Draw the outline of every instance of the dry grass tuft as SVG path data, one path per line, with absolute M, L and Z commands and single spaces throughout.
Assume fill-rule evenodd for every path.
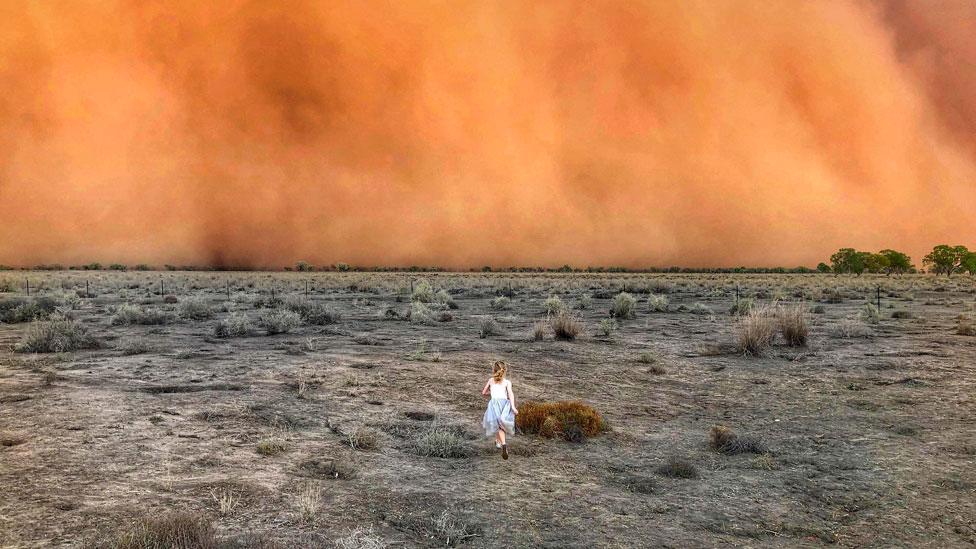
M 709 446 L 714 450 L 724 454 L 731 455 L 744 453 L 765 454 L 767 450 L 763 442 L 756 437 L 738 435 L 728 427 L 719 425 L 713 427 L 710 432 Z
M 371 528 L 358 527 L 349 531 L 341 537 L 334 540 L 334 545 L 336 549 L 386 549 L 390 544 L 375 534 Z
M 806 346 L 809 335 L 809 328 L 805 309 L 802 305 L 796 304 L 797 305 L 782 306 L 777 308 L 776 313 L 776 318 L 779 329 L 787 344 L 791 346 Z
M 661 475 L 672 478 L 687 479 L 696 479 L 700 477 L 697 467 L 691 461 L 687 459 L 675 456 L 670 456 L 664 464 L 657 468 L 656 472 Z
M 274 456 L 282 453 L 287 450 L 287 446 L 285 442 L 271 439 L 266 439 L 259 441 L 256 447 L 256 451 L 261 455 L 268 456 Z
M 461 429 L 455 426 L 445 426 L 434 424 L 419 433 L 414 439 L 411 446 L 416 454 L 427 457 L 448 458 L 466 458 L 472 455 L 472 451 L 465 438 Z
M 102 546 L 120 549 L 217 549 L 219 545 L 212 524 L 203 518 L 191 513 L 172 513 L 158 517 L 146 518 L 140 521 L 130 530 L 121 534 L 115 542 Z
M 575 340 L 583 330 L 583 325 L 581 321 L 570 313 L 563 310 L 550 319 L 550 325 L 556 339 L 565 340 Z
M 588 405 L 578 401 L 538 402 L 523 402 L 519 407 L 519 413 L 516 417 L 516 426 L 522 433 L 535 434 L 548 438 L 559 438 L 574 442 L 581 442 L 590 437 L 595 436 L 607 429 L 606 423 L 597 411 Z
M 753 310 L 738 321 L 734 328 L 735 345 L 738 351 L 753 356 L 763 356 L 772 345 L 776 335 L 776 325 L 775 320 L 766 309 L 762 308 Z

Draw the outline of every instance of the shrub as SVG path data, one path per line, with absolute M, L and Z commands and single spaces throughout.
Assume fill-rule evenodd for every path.
M 913 318 L 911 311 L 905 310 L 897 310 L 893 311 L 891 317 L 894 319 L 909 319 Z
M 825 314 L 826 310 L 826 309 L 823 305 L 819 304 L 810 308 L 810 312 L 813 314 Z
M 179 302 L 178 298 L 174 295 L 167 295 L 163 297 L 163 302 L 167 304 L 175 304 Z
M 538 321 L 533 325 L 532 339 L 536 341 L 541 341 L 545 338 L 545 333 L 546 323 L 543 321 Z
M 583 330 L 583 325 L 581 321 L 565 310 L 563 310 L 550 319 L 550 325 L 555 337 L 561 340 L 574 340 Z
M 108 546 L 114 549 L 215 549 L 219 547 L 214 529 L 210 522 L 195 513 L 173 513 L 155 517 L 151 517 L 140 520 L 134 527 L 126 532 L 122 533 L 114 543 Z
M 758 437 L 744 436 L 738 435 L 733 431 L 727 427 L 718 425 L 713 427 L 710 432 L 709 446 L 714 450 L 726 454 L 731 455 L 744 453 L 765 454 L 767 450 L 763 442 Z
M 213 313 L 209 305 L 203 297 L 192 296 L 183 300 L 179 305 L 178 311 L 181 318 L 189 320 L 203 320 L 211 318 Z
M 360 427 L 347 436 L 347 440 L 350 447 L 354 449 L 367 451 L 376 450 L 379 446 L 379 442 L 378 433 L 373 429 L 364 427 Z
M 386 541 L 373 533 L 372 528 L 365 528 L 361 526 L 353 530 L 347 531 L 342 537 L 332 540 L 336 549 L 386 549 L 390 544 Z
M 777 309 L 776 316 L 779 329 L 787 344 L 791 346 L 805 346 L 807 343 L 809 332 L 805 310 L 802 305 L 794 305 L 790 306 L 782 306 Z
M 492 336 L 501 335 L 501 330 L 497 322 L 492 318 L 483 318 L 480 323 L 479 332 L 479 337 L 483 339 Z
M 0 293 L 7 293 L 16 291 L 16 285 L 11 279 L 7 278 L 0 278 Z
M 565 311 L 566 307 L 563 301 L 557 296 L 551 296 L 545 300 L 544 304 L 544 308 L 547 315 L 556 315 Z
M 422 302 L 416 301 L 411 304 L 411 309 L 408 313 L 410 322 L 417 323 L 424 325 L 433 325 L 435 322 L 433 311 Z
M 341 313 L 332 307 L 303 298 L 288 298 L 285 303 L 285 308 L 299 314 L 305 323 L 313 325 L 324 325 L 337 323 L 341 318 Z
M 730 307 L 729 314 L 735 316 L 743 316 L 748 314 L 752 309 L 754 304 L 754 300 L 750 298 L 741 298 Z
M 260 326 L 265 330 L 268 335 L 287 333 L 301 325 L 301 316 L 293 311 L 281 308 L 278 308 L 262 315 L 259 322 Z
M 668 312 L 669 302 L 667 296 L 656 294 L 651 294 L 648 298 L 648 303 L 649 311 L 654 312 Z
M 776 333 L 776 326 L 774 320 L 765 309 L 759 309 L 751 312 L 739 320 L 733 329 L 736 347 L 741 352 L 755 356 L 762 356 L 772 346 Z
M 47 297 L 28 298 L 16 297 L 0 300 L 0 322 L 11 323 L 22 323 L 48 319 L 55 311 L 57 307 L 57 303 L 54 299 Z
M 626 292 L 621 292 L 615 296 L 611 304 L 610 310 L 610 314 L 613 318 L 620 319 L 630 319 L 635 317 L 636 299 L 630 294 Z
M 173 320 L 173 316 L 166 311 L 155 308 L 151 308 L 143 309 L 135 305 L 125 303 L 116 308 L 115 313 L 111 319 L 111 325 L 131 325 L 135 324 L 144 325 L 161 325 L 169 323 Z
M 971 317 L 964 315 L 959 315 L 956 332 L 958 335 L 971 336 L 976 335 L 976 328 Z
M 151 345 L 145 340 L 139 339 L 127 341 L 116 347 L 125 356 L 129 356 L 143 354 L 151 351 L 152 349 Z
M 576 309 L 581 310 L 585 310 L 590 308 L 592 304 L 592 299 L 589 295 L 585 295 L 585 294 L 580 297 L 575 306 Z
M 423 431 L 413 440 L 412 449 L 419 455 L 427 457 L 450 458 L 465 458 L 470 456 L 472 452 L 466 441 L 460 428 L 449 426 L 434 425 Z
M 689 310 L 690 313 L 698 315 L 712 315 L 713 313 L 712 309 L 705 305 L 699 302 L 695 302 Z
M 453 298 L 447 291 L 442 289 L 443 290 L 438 291 L 434 297 L 436 302 L 445 306 L 453 310 L 458 309 L 458 306 L 456 302 Z
M 511 299 L 505 296 L 500 296 L 491 300 L 490 304 L 490 308 L 494 310 L 507 310 L 511 308 Z
M 259 441 L 256 447 L 256 451 L 261 455 L 268 456 L 273 456 L 284 452 L 287 450 L 287 446 L 283 441 L 268 439 L 264 439 Z
M 695 479 L 699 478 L 699 473 L 696 466 L 689 460 L 675 456 L 671 456 L 657 469 L 657 473 L 663 476 L 672 478 L 689 479 Z
M 880 312 L 874 304 L 870 303 L 866 303 L 863 307 L 861 311 L 861 318 L 866 322 L 872 324 L 876 324 L 880 322 Z
M 67 352 L 84 349 L 93 349 L 99 346 L 98 341 L 90 335 L 85 327 L 75 321 L 57 315 L 52 317 L 50 321 L 36 322 L 30 326 L 20 342 L 15 347 L 15 352 L 26 353 L 54 353 Z
M 434 299 L 434 293 L 433 288 L 429 282 L 425 279 L 421 279 L 415 286 L 411 298 L 412 301 L 423 303 L 431 303 Z
M 578 401 L 536 402 L 529 401 L 522 403 L 519 407 L 519 413 L 516 417 L 516 426 L 521 432 L 538 435 L 547 438 L 561 438 L 566 440 L 581 441 L 588 437 L 596 436 L 607 428 L 605 422 L 598 412 L 591 407 Z
M 597 331 L 598 335 L 605 337 L 611 337 L 618 328 L 618 322 L 613 318 L 606 318 L 602 319 L 598 325 Z
M 219 338 L 242 337 L 246 337 L 250 332 L 252 328 L 252 324 L 249 316 L 245 313 L 232 313 L 227 318 L 219 320 L 214 329 L 214 336 Z

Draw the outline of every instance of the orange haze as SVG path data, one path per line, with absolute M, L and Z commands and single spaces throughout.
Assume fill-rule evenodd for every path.
M 701 0 L 641 2 L 614 1 L 184 1 L 98 0 L 67 2 L 8 0 L 0 4 L 0 264 L 103 261 L 276 267 L 293 262 L 464 266 L 498 265 L 811 265 L 841 246 L 902 248 L 914 255 L 940 242 L 976 244 L 976 4 L 970 1 L 896 2 Z

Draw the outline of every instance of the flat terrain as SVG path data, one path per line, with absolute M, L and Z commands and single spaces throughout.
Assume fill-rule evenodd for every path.
M 353 273 L 11 272 L 0 301 L 24 298 L 23 279 L 29 276 L 33 295 L 47 296 L 96 338 L 99 348 L 58 353 L 13 352 L 32 327 L 27 321 L 0 325 L 0 547 L 70 547 L 111 543 L 143 518 L 185 511 L 211 522 L 221 540 L 238 547 L 313 545 L 424 547 L 711 547 L 722 546 L 967 547 L 976 543 L 976 337 L 958 333 L 966 315 L 973 315 L 976 281 L 970 276 L 835 277 L 830 275 L 416 274 Z M 579 443 L 522 434 L 511 441 L 513 457 L 504 462 L 479 427 L 485 402 L 479 393 L 496 359 L 506 360 L 519 401 L 582 400 L 603 414 L 611 430 Z M 738 318 L 728 312 L 738 295 L 759 305 L 801 303 L 811 329 L 807 346 L 787 346 L 781 337 L 763 357 L 745 355 L 733 344 Z M 533 327 L 547 318 L 546 299 L 556 295 L 585 325 L 577 340 L 533 339 Z M 709 448 L 709 430 L 717 424 L 761 440 L 766 451 L 729 455 Z M 280 308 L 302 309 L 311 303 L 329 315 L 270 336 L 260 321 Z M 635 318 L 622 320 L 609 336 L 598 333 L 614 296 L 624 290 L 637 298 Z M 432 432 L 447 433 L 451 457 L 432 457 L 423 440 Z M 673 478 L 661 470 L 673 458 L 695 466 L 698 478 Z M 230 317 L 244 327 L 240 337 L 217 337 L 216 325 Z M 435 294 L 426 306 L 412 303 L 411 285 L 422 293 L 428 280 Z M 880 318 L 864 307 L 881 286 Z M 667 300 L 666 312 L 649 310 L 659 295 Z

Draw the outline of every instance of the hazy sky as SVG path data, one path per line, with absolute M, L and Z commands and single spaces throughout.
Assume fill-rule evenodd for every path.
M 841 246 L 904 249 L 916 256 L 936 243 L 976 245 L 976 1 L 893 2 L 701 0 L 663 1 L 245 1 L 0 1 L 0 264 L 107 262 L 279 266 L 296 262 L 450 266 L 513 265 L 813 265 Z

